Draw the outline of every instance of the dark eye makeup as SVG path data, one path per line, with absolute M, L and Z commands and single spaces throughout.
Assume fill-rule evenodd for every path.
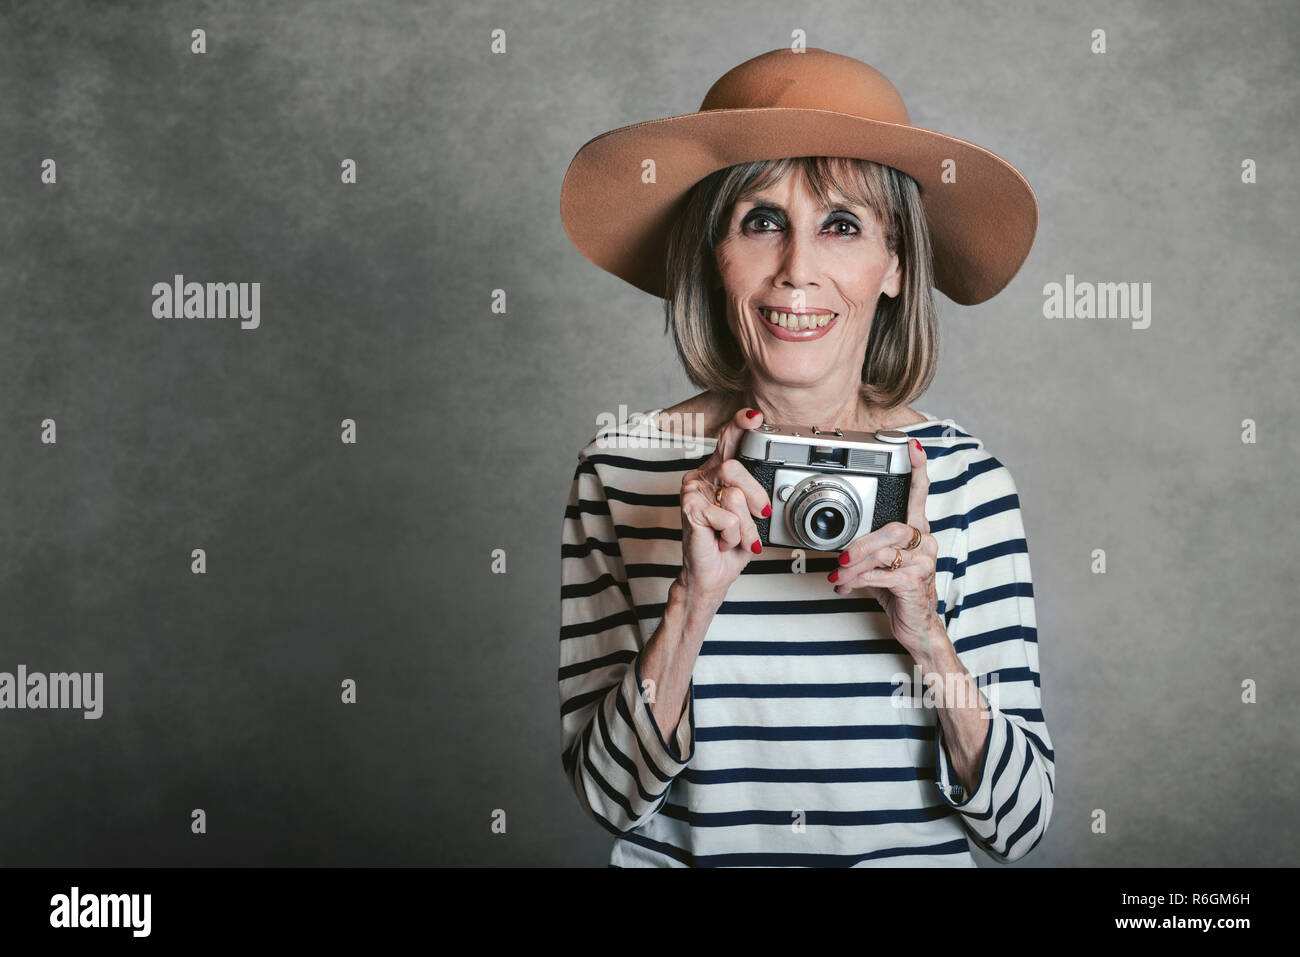
M 755 223 L 768 222 L 778 227 L 783 227 L 785 223 L 782 213 L 774 208 L 760 205 L 753 208 L 742 218 L 741 225 L 742 230 L 749 228 L 751 232 L 763 233 L 776 231 L 770 228 L 754 228 Z M 836 235 L 853 236 L 860 234 L 862 230 L 860 222 L 856 216 L 848 210 L 836 209 L 829 214 L 823 224 L 833 227 L 840 222 L 846 223 L 853 228 L 852 232 L 834 230 Z

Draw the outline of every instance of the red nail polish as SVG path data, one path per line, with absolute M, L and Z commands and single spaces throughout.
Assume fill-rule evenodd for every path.
M 755 554 L 761 554 L 762 548 L 760 541 L 756 540 L 751 547 L 751 551 Z
M 759 414 L 758 410 L 752 409 L 747 409 L 746 414 L 747 418 L 752 418 Z
M 851 557 L 847 551 L 843 551 L 840 555 L 838 559 L 840 565 L 847 565 L 851 561 Z
M 922 446 L 919 440 L 920 439 L 914 439 L 914 442 L 918 450 L 922 450 L 923 452 Z
M 768 517 L 772 514 L 772 510 L 770 505 L 765 505 L 761 513 L 763 517 Z
M 838 581 L 838 571 L 832 571 L 828 576 L 828 581 L 833 583 Z

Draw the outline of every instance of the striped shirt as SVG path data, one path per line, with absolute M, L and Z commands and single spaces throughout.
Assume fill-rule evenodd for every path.
M 716 439 L 685 439 L 652 424 L 658 408 L 627 424 L 602 428 L 580 453 L 563 522 L 559 690 L 563 768 L 584 810 L 615 837 L 610 866 L 975 866 L 968 838 L 1000 862 L 1020 859 L 1038 843 L 1049 823 L 1054 795 L 1054 754 L 1041 706 L 1035 613 L 1028 552 L 1015 484 L 1008 470 L 952 418 L 901 427 L 921 441 L 928 460 L 927 520 L 939 546 L 936 579 L 939 609 L 957 654 L 992 707 L 977 787 L 966 795 L 957 784 L 934 706 L 923 706 L 914 661 L 893 636 L 887 617 L 865 589 L 840 598 L 825 577 L 838 566 L 834 554 L 770 546 L 753 558 L 731 586 L 703 641 L 677 728 L 661 729 L 644 697 L 638 656 L 661 622 L 670 585 L 681 568 L 680 488 L 683 475 L 709 458 Z

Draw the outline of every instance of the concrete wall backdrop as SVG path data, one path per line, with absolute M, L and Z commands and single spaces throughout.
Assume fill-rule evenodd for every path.
M 0 864 L 605 864 L 611 838 L 582 814 L 561 773 L 556 681 L 561 519 L 577 453 L 603 413 L 666 406 L 693 394 L 663 333 L 661 303 L 589 264 L 567 241 L 558 216 L 561 179 L 574 152 L 591 137 L 619 125 L 693 110 L 727 68 L 806 32 L 807 44 L 866 59 L 899 86 L 914 121 L 990 147 L 1025 171 L 1042 204 L 1039 237 L 1021 273 L 995 300 L 965 309 L 940 296 L 942 356 L 938 380 L 913 407 L 962 422 L 1015 474 L 1035 575 L 1044 709 L 1057 752 L 1056 806 L 1048 836 L 1019 866 L 1296 864 L 1300 779 L 1293 759 L 1300 671 L 1295 662 L 1297 400 L 1297 4 L 1287 2 L 1131 3 L 680 3 L 375 3 L 15 3 L 0 12 L 0 481 L 0 671 L 102 672 L 102 717 L 66 710 L 0 710 Z M 260 283 L 260 322 L 154 318 L 152 286 L 179 274 L 187 281 Z M 1043 317 L 1045 285 L 1076 281 L 1151 283 L 1151 323 Z M 491 312 L 492 290 L 507 291 L 507 314 Z M 492 574 L 492 550 L 506 550 L 507 574 Z M 505 30 L 507 52 L 490 52 L 492 30 Z M 191 832 L 193 810 L 206 812 L 206 835 Z M 493 810 L 507 812 L 506 834 L 492 833 Z M 344 680 L 356 681 L 356 704 L 340 701 Z

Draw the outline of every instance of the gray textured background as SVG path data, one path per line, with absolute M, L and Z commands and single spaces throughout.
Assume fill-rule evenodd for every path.
M 1057 751 L 1057 801 L 1049 833 L 1024 865 L 1296 864 L 1297 856 L 1296 496 L 1297 4 L 1290 2 L 1102 4 L 976 3 L 662 4 L 114 4 L 6 4 L 0 22 L 0 401 L 0 670 L 104 671 L 105 716 L 94 722 L 68 712 L 0 711 L 0 864 L 605 864 L 611 838 L 583 815 L 561 774 L 556 686 L 560 524 L 576 456 L 602 412 L 670 405 L 692 393 L 663 334 L 660 303 L 589 264 L 567 241 L 558 218 L 560 180 L 585 140 L 615 126 L 693 110 L 721 72 L 806 30 L 809 44 L 866 59 L 899 86 L 915 123 L 976 141 L 1018 165 L 1042 204 L 1039 238 L 1020 275 L 994 301 L 964 309 L 941 297 L 941 374 L 915 407 L 968 427 L 1014 472 L 1035 572 L 1044 709 Z M 262 327 L 153 319 L 151 285 L 178 272 L 198 281 L 262 282 Z M 1043 285 L 1078 280 L 1152 282 L 1153 323 L 1042 318 Z M 359 444 L 339 444 L 342 418 L 358 420 Z M 358 680 L 359 703 L 339 704 L 339 681 Z M 358 185 L 338 183 L 343 157 L 359 163 Z M 188 571 L 193 547 L 208 550 L 208 575 Z M 1239 703 L 1243 678 L 1259 681 L 1259 704 Z M 43 158 L 58 160 L 58 185 L 38 182 Z M 43 418 L 58 420 L 58 445 L 38 442 Z M 491 549 L 507 549 L 508 575 L 490 574 Z M 488 53 L 491 29 L 507 30 L 508 54 Z M 188 832 L 193 807 L 207 810 L 209 834 Z M 193 27 L 207 29 L 208 54 L 188 52 Z M 1244 157 L 1259 162 L 1258 185 L 1238 181 Z M 1090 574 L 1092 549 L 1106 548 L 1109 574 Z M 1241 420 L 1258 421 L 1258 445 L 1240 443 Z M 1107 30 L 1109 53 L 1088 51 L 1094 27 Z M 508 315 L 489 312 L 494 288 L 508 291 Z M 1090 833 L 1092 809 L 1107 811 L 1108 833 Z M 507 810 L 507 834 L 490 833 L 494 808 Z

